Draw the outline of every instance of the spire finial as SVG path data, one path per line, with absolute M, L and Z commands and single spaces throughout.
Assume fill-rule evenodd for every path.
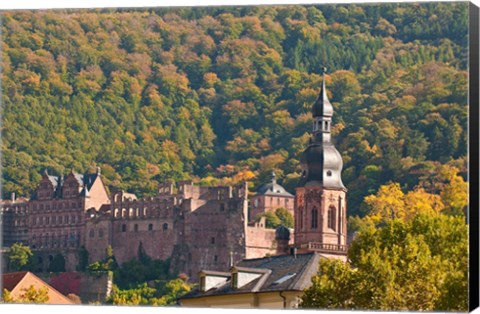
M 324 94 L 325 93 L 326 95 L 325 83 L 326 85 L 325 80 L 326 82 L 325 78 L 327 71 L 327 67 L 324 66 L 323 69 L 323 77 L 322 88 L 323 86 L 322 90 Z
M 274 183 L 275 185 L 276 181 L 276 175 L 274 171 L 272 171 L 272 183 Z

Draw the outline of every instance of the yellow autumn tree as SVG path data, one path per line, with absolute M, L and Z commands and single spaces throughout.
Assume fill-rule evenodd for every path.
M 405 194 L 398 183 L 392 183 L 390 184 L 381 186 L 377 193 L 378 194 L 367 196 L 364 201 L 369 209 L 369 215 L 376 219 L 385 221 L 393 219 L 411 220 L 415 216 L 420 213 L 431 214 L 438 214 L 445 208 L 441 196 L 426 192 L 422 187 L 417 187 L 413 190 Z

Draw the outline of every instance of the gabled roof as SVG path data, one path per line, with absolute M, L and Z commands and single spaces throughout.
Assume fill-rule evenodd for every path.
M 199 286 L 182 297 L 181 299 L 196 298 L 201 297 L 231 294 L 252 293 L 276 291 L 302 291 L 311 285 L 311 277 L 317 273 L 320 259 L 325 257 L 317 253 L 304 253 L 306 254 L 289 255 L 285 255 L 243 260 L 237 263 L 231 270 L 238 271 L 252 272 L 256 270 L 263 275 L 259 277 L 240 288 L 233 288 L 231 284 L 231 277 L 222 285 L 201 293 Z
M 81 174 L 72 172 L 73 176 L 78 183 L 80 190 L 79 189 L 80 196 L 88 196 L 93 184 L 97 178 L 100 174 L 97 170 L 97 173 Z M 62 197 L 62 190 L 64 183 L 68 176 L 69 175 L 59 176 L 54 176 L 50 175 L 46 172 L 44 173 L 53 186 L 54 192 L 54 198 Z M 37 199 L 36 190 L 31 199 Z
M 2 282 L 2 288 L 7 290 L 11 292 L 11 296 L 15 299 L 21 293 L 19 289 L 28 289 L 28 287 L 33 286 L 37 289 L 37 288 L 42 287 L 46 287 L 48 290 L 48 296 L 49 300 L 45 303 L 50 304 L 73 304 L 75 303 L 65 296 L 49 285 L 41 279 L 32 273 L 27 271 L 21 271 L 23 272 L 4 273 L 1 278 Z

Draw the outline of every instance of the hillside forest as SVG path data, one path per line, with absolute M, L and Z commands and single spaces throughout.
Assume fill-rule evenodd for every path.
M 30 196 L 45 169 L 51 174 L 94 171 L 99 166 L 109 190 L 125 190 L 141 195 L 155 195 L 158 182 L 190 178 L 199 184 L 235 184 L 245 180 L 250 182 L 252 191 L 269 181 L 273 170 L 280 184 L 293 193 L 300 174 L 299 156 L 307 146 L 311 128 L 311 108 L 320 90 L 323 66 L 327 68 L 326 84 L 335 112 L 333 119 L 333 140 L 344 161 L 343 180 L 348 189 L 349 215 L 364 215 L 362 203 L 367 194 L 370 209 L 388 186 L 401 196 L 419 186 L 429 193 L 441 193 L 442 173 L 452 182 L 466 179 L 467 170 L 468 2 L 440 3 L 403 3 L 319 5 L 120 9 L 27 11 L 1 12 L 2 128 L 3 198 L 14 192 L 19 196 Z

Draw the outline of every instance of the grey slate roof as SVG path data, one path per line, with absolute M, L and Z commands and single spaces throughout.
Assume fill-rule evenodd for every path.
M 78 183 L 80 188 L 80 196 L 88 196 L 92 186 L 95 181 L 100 174 L 98 172 L 96 173 L 85 174 L 73 173 L 74 177 Z M 62 188 L 65 181 L 68 175 L 59 176 L 55 176 L 49 175 L 46 171 L 45 174 L 52 185 L 54 190 L 54 198 L 62 198 Z M 37 198 L 36 191 L 31 199 L 33 200 Z
M 219 295 L 277 291 L 302 291 L 311 286 L 311 279 L 317 272 L 320 259 L 325 257 L 317 253 L 306 253 L 304 254 L 275 256 L 253 259 L 249 259 L 243 260 L 237 263 L 234 268 L 246 270 L 255 268 L 258 272 L 262 271 L 263 275 L 240 288 L 232 288 L 230 277 L 225 284 L 201 293 L 199 286 L 180 298 L 182 299 L 194 298 Z M 286 278 L 286 280 L 276 283 L 280 278 Z
M 274 172 L 272 175 L 272 180 L 271 182 L 260 187 L 257 193 L 259 195 L 274 196 L 278 196 L 295 197 L 287 191 L 286 191 L 284 187 L 280 185 L 276 182 L 276 177 Z

